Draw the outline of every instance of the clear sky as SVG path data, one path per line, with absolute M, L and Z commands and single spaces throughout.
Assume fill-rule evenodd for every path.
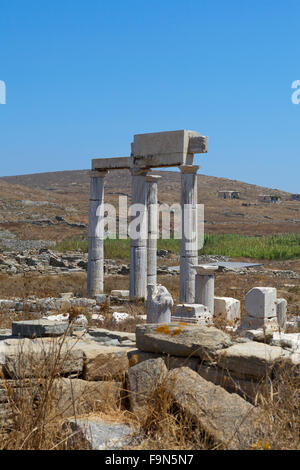
M 92 157 L 128 156 L 133 134 L 168 130 L 189 129 L 198 131 L 210 138 L 208 155 L 195 157 L 203 173 L 300 193 L 300 132 L 300 106 L 292 103 L 292 83 L 300 78 L 299 41 L 300 31 L 300 0 L 294 0 L 63 0 L 0 0 L 0 79 L 7 84 L 7 103 L 0 106 L 0 176 L 88 168 Z

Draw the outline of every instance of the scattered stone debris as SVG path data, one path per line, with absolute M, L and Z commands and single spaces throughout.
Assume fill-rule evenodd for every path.
M 58 253 L 46 248 L 38 246 L 41 249 L 24 249 L 16 251 L 5 251 L 0 254 L 0 273 L 15 274 L 21 274 L 30 272 L 48 275 L 55 274 L 86 272 L 88 265 L 88 254 L 80 251 L 76 252 L 75 251 L 62 253 Z M 129 266 L 123 264 L 119 264 L 114 260 L 105 259 L 105 273 L 113 275 L 124 275 L 129 273 Z

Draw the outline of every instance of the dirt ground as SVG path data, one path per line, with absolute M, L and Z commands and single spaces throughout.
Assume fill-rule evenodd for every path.
M 244 303 L 245 295 L 251 288 L 258 286 L 277 287 L 278 297 L 284 297 L 288 302 L 288 315 L 300 315 L 300 260 L 289 260 L 287 261 L 264 261 L 260 270 L 248 270 L 244 273 L 226 272 L 218 272 L 215 276 L 215 295 L 233 297 L 241 301 L 242 313 L 245 313 Z M 79 296 L 86 296 L 86 274 L 77 273 L 68 275 L 44 276 L 32 274 L 25 276 L 0 275 L 0 298 L 6 298 L 35 296 L 38 297 L 46 297 L 50 296 L 57 297 L 63 292 L 72 292 Z M 175 306 L 179 301 L 179 275 L 158 275 L 158 282 L 163 285 L 169 290 L 173 297 Z M 109 294 L 112 289 L 129 289 L 129 275 L 105 276 L 105 292 Z M 160 260 L 159 265 L 164 266 L 174 265 L 176 261 L 172 260 Z M 126 311 L 126 304 L 123 309 Z M 252 261 L 246 259 L 242 261 Z

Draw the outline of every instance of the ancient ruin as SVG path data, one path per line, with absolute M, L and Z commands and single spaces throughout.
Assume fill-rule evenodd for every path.
M 219 270 L 219 264 L 198 264 L 198 247 L 197 214 L 197 172 L 199 166 L 194 165 L 194 154 L 208 152 L 208 138 L 194 131 L 182 130 L 135 135 L 131 145 L 131 157 L 102 158 L 92 160 L 90 195 L 88 270 L 87 291 L 89 297 L 100 298 L 104 291 L 104 204 L 104 180 L 109 171 L 125 168 L 131 172 L 132 205 L 138 205 L 138 210 L 141 214 L 140 230 L 135 238 L 130 232 L 130 278 L 129 299 L 144 298 L 148 323 L 171 323 L 171 310 L 173 300 L 166 288 L 157 284 L 157 240 L 159 235 L 158 218 L 158 194 L 157 183 L 161 176 L 151 174 L 151 168 L 178 167 L 181 172 L 181 222 L 182 226 L 180 258 L 180 284 L 179 303 L 172 318 L 173 321 L 186 321 L 201 324 L 212 325 L 215 318 L 221 318 L 235 328 L 239 327 L 239 331 L 267 328 L 276 331 L 285 328 L 287 304 L 285 299 L 277 299 L 276 289 L 265 287 L 261 288 L 255 287 L 249 291 L 245 298 L 247 314 L 241 322 L 240 301 L 229 297 L 216 297 L 214 290 L 214 273 Z M 239 193 L 232 191 L 218 191 L 224 198 L 235 197 Z M 131 213 L 132 218 L 137 214 Z M 262 199 L 267 200 L 265 194 Z
M 143 212 L 142 220 L 139 235 L 136 239 L 131 238 L 130 261 L 130 298 L 147 298 L 147 285 L 156 285 L 157 217 L 157 177 L 150 174 L 152 168 L 171 167 L 178 167 L 181 171 L 181 206 L 192 205 L 191 211 L 183 211 L 182 227 L 188 226 L 191 232 L 196 235 L 192 249 L 187 249 L 187 241 L 183 236 L 181 242 L 180 277 L 180 301 L 193 303 L 195 299 L 195 273 L 193 268 L 197 263 L 197 232 L 196 211 L 197 197 L 196 174 L 199 166 L 194 165 L 194 154 L 207 153 L 208 149 L 208 138 L 194 131 L 182 130 L 174 131 L 135 135 L 131 148 L 131 157 L 93 159 L 92 164 L 90 200 L 89 229 L 89 256 L 87 289 L 88 295 L 92 297 L 103 292 L 104 272 L 104 231 L 103 224 L 99 223 L 103 217 L 104 197 L 104 180 L 107 172 L 117 169 L 127 169 L 131 172 L 132 186 L 132 205 L 138 204 Z M 143 236 L 149 233 L 151 236 Z

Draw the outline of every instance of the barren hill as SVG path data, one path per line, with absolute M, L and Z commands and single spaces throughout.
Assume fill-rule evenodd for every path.
M 20 239 L 57 240 L 86 233 L 88 220 L 89 178 L 89 170 L 81 170 L 14 176 L 0 178 L 0 231 L 7 230 L 17 234 Z M 289 193 L 257 186 L 233 180 L 198 174 L 198 202 L 205 204 L 205 232 L 226 233 L 236 233 L 252 235 L 293 232 L 300 233 L 300 202 L 292 201 Z M 118 206 L 118 198 L 119 194 L 131 196 L 131 183 L 129 171 L 114 171 L 107 176 L 105 186 L 105 200 Z M 169 171 L 157 171 L 162 177 L 158 184 L 159 201 L 171 204 L 180 200 L 180 173 Z M 218 190 L 233 190 L 239 192 L 241 198 L 230 200 L 218 198 Z M 281 204 L 261 202 L 259 198 L 260 194 L 275 194 L 281 196 Z

